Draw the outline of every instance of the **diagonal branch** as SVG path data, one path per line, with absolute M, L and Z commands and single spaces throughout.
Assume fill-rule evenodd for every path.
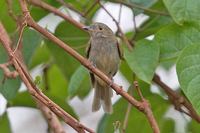
M 154 132 L 155 133 L 160 133 L 160 130 L 156 121 L 153 115 L 153 113 L 151 109 L 150 104 L 143 96 L 141 92 L 140 88 L 137 81 L 134 81 L 133 85 L 134 83 L 134 89 L 135 87 L 137 91 L 139 96 L 140 96 L 142 104 L 143 104 L 146 117 L 147 117 L 150 124 Z
M 170 100 L 172 104 L 174 104 L 176 110 L 177 110 L 186 114 L 197 121 L 198 122 L 200 123 L 200 117 L 195 110 L 191 104 L 187 99 L 171 89 L 170 87 L 163 82 L 161 81 L 160 77 L 156 74 L 155 73 L 153 80 L 153 81 L 161 87 L 165 92 L 168 96 L 169 98 L 169 102 Z M 187 113 L 184 109 L 183 111 L 182 105 L 183 106 L 189 111 Z
M 72 18 L 71 17 L 66 15 L 60 11 L 56 8 L 40 0 L 27 0 L 29 3 L 34 5 L 35 6 L 42 8 L 55 14 L 63 18 L 67 21 L 79 28 L 79 29 L 83 30 L 83 28 L 82 28 L 84 25 L 76 21 Z
M 8 35 L 0 21 L 0 40 L 2 43 L 2 44 L 6 50 L 14 66 L 20 77 L 27 87 L 30 94 L 36 99 L 42 103 L 50 109 L 56 114 L 62 118 L 63 118 L 63 120 L 77 131 L 80 132 L 84 133 L 86 129 L 89 133 L 95 133 L 92 130 L 79 123 L 77 120 L 67 113 L 57 105 L 53 102 L 41 92 L 33 82 L 29 74 L 25 68 L 24 69 L 25 63 L 24 65 L 22 61 L 20 61 L 19 57 L 14 54 L 10 46 L 11 41 L 10 40 Z

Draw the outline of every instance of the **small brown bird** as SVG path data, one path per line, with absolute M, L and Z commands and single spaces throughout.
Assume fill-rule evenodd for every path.
M 102 23 L 95 23 L 91 25 L 83 28 L 88 31 L 91 37 L 89 43 L 89 45 L 87 49 L 87 57 L 91 63 L 105 74 L 110 78 L 113 79 L 113 76 L 117 73 L 120 62 L 120 58 L 122 58 L 122 53 L 119 46 L 117 39 L 111 29 L 106 25 Z M 113 96 L 112 90 L 109 85 L 108 85 L 102 80 L 97 76 L 91 73 L 90 74 L 90 75 L 92 86 L 95 90 L 93 102 L 92 107 L 92 111 L 94 112 L 99 110 L 102 104 L 105 113 L 112 113 L 112 104 L 111 100 L 112 94 Z

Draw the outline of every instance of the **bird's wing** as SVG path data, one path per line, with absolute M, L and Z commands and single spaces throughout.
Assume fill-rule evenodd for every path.
M 88 45 L 86 48 L 86 57 L 89 58 L 89 56 L 91 48 L 91 40 L 90 42 L 89 40 Z M 90 76 L 92 87 L 94 87 L 95 79 L 94 74 L 90 73 Z
M 117 46 L 120 59 L 124 60 L 123 54 L 123 50 L 118 41 L 117 42 Z
M 86 48 L 86 57 L 89 58 L 89 54 L 91 49 L 91 40 L 90 42 L 89 40 L 88 45 Z

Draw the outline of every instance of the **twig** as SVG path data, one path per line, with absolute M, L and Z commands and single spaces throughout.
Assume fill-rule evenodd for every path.
M 122 133 L 125 133 L 128 123 L 128 120 L 129 116 L 132 106 L 129 102 L 128 105 L 125 116 L 122 129 Z
M 128 120 L 132 106 L 129 102 L 128 104 L 125 116 L 122 129 L 122 133 L 125 133 L 128 123 Z M 133 91 L 133 87 L 131 87 L 130 90 L 129 94 L 132 95 Z
M 160 133 L 160 130 L 156 121 L 154 117 L 149 103 L 143 96 L 138 85 L 138 82 L 137 81 L 133 81 L 135 82 L 133 83 L 135 88 L 136 88 L 136 89 L 138 93 L 141 98 L 141 102 L 144 104 L 142 104 L 144 109 L 145 114 L 148 119 L 149 122 L 154 132 L 155 133 Z
M 136 22 L 135 14 L 132 9 L 133 17 L 133 27 L 134 33 L 132 39 L 131 37 L 131 41 L 134 41 L 135 38 L 137 33 L 137 29 Z
M 27 25 L 26 23 L 21 23 L 23 24 L 19 25 L 19 36 L 15 49 L 13 51 L 14 54 L 19 48 L 21 48 L 23 47 L 19 45 L 22 45 L 22 37 L 24 30 Z
M 93 8 L 95 7 L 98 2 L 99 1 L 95 0 L 92 5 L 88 8 L 89 9 L 85 11 L 83 15 L 84 17 L 88 15 Z
M 122 0 L 113 0 L 112 2 L 120 3 L 131 8 L 135 8 L 140 9 L 144 11 L 152 13 L 161 15 L 165 16 L 169 16 L 169 14 L 165 12 L 163 12 L 156 10 L 151 9 L 143 7 L 143 6 L 131 3 L 128 3 Z
M 8 12 L 12 19 L 17 22 L 18 18 L 13 12 L 12 7 L 13 2 L 12 4 L 13 1 L 11 0 L 6 0 L 6 1 L 8 8 Z
M 47 4 L 47 3 L 44 2 L 40 0 L 28 0 L 29 3 L 44 9 L 48 11 L 52 12 L 57 15 L 63 18 L 67 21 L 74 25 L 80 29 L 84 31 L 82 27 L 84 26 L 84 25 L 76 21 L 72 18 L 59 11 L 59 10 L 52 6 Z
M 134 85 L 135 90 L 136 89 L 138 94 L 143 102 L 144 98 L 142 94 L 137 81 L 133 81 L 135 82 L 133 83 Z
M 155 73 L 153 80 L 153 81 L 161 87 L 165 92 L 168 96 L 169 97 L 169 101 L 171 101 L 171 102 L 175 107 L 175 109 L 186 114 L 197 121 L 198 122 L 200 123 L 200 117 L 195 110 L 191 104 L 187 99 L 176 92 L 174 91 L 168 86 L 163 82 L 161 81 L 160 77 L 156 74 Z M 183 106 L 189 111 L 187 113 L 186 111 L 182 109 L 182 105 Z
M 60 3 L 64 6 L 70 9 L 78 14 L 83 17 L 85 17 L 85 15 L 81 12 L 75 8 L 73 7 L 74 6 L 69 3 L 67 3 L 63 0 L 55 0 Z
M 11 72 L 8 67 L 8 66 L 12 64 L 11 62 L 6 62 L 8 63 L 0 64 L 0 67 L 3 71 L 6 79 L 7 78 L 16 78 L 18 76 L 18 72 L 17 71 L 13 71 Z
M 120 26 L 121 16 L 122 8 L 122 4 L 120 4 L 120 7 L 118 17 L 118 23 Z
M 119 32 L 120 32 L 121 35 L 120 36 L 121 38 L 125 43 L 129 49 L 130 50 L 132 50 L 132 47 L 129 41 L 125 35 L 124 35 L 123 31 L 122 31 L 120 26 L 119 25 L 117 21 L 110 13 L 111 12 L 107 12 L 109 11 L 102 5 L 100 1 L 98 1 L 98 3 L 103 10 L 112 18 L 115 23 L 117 27 Z

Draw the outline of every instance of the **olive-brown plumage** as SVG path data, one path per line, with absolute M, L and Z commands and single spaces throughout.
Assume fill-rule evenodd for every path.
M 118 44 L 117 39 L 112 31 L 109 27 L 102 23 L 95 23 L 91 25 L 83 28 L 89 32 L 91 37 L 87 51 L 87 57 L 91 62 L 91 63 L 105 74 L 110 78 L 111 78 L 111 80 L 118 70 L 119 65 L 120 63 L 120 59 L 122 55 Z M 90 73 L 91 81 L 92 85 L 95 89 L 93 102 L 92 107 L 92 111 L 98 111 L 102 105 L 103 108 L 106 113 L 112 113 L 112 105 L 111 98 L 113 94 L 112 95 L 112 90 L 109 85 L 108 85 L 102 80 L 97 76 Z

